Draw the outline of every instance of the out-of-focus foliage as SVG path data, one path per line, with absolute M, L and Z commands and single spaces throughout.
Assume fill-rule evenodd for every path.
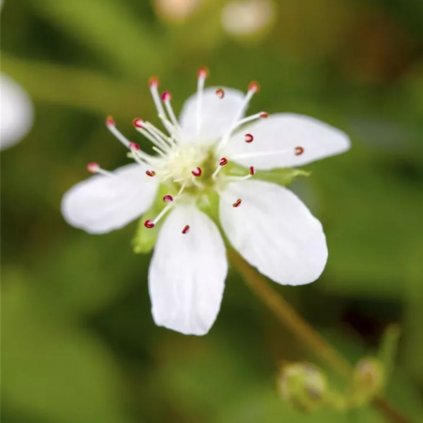
M 151 73 L 160 75 L 163 87 L 171 89 L 177 108 L 195 88 L 195 70 L 205 63 L 211 70 L 210 83 L 244 89 L 252 78 L 260 81 L 262 89 L 251 105 L 256 110 L 301 112 L 326 121 L 350 133 L 353 144 L 350 153 L 307 166 L 311 177 L 297 178 L 292 186 L 324 224 L 330 250 L 328 266 L 322 278 L 311 286 L 277 289 L 352 362 L 375 349 L 387 323 L 398 322 L 403 330 L 397 363 L 386 392 L 390 401 L 417 421 L 422 416 L 421 395 L 423 384 L 423 270 L 422 216 L 423 208 L 423 3 L 419 0 L 381 0 L 374 2 L 351 0 L 276 0 L 271 25 L 258 36 L 234 37 L 221 27 L 221 16 L 226 0 L 203 0 L 182 20 L 173 21 L 162 17 L 152 2 L 129 0 L 7 0 L 2 11 L 2 70 L 22 85 L 34 100 L 36 119 L 31 133 L 18 145 L 2 154 L 3 407 L 2 418 L 9 423 L 162 422 L 380 422 L 385 421 L 377 411 L 368 407 L 343 414 L 323 409 L 311 414 L 300 414 L 277 396 L 276 373 L 281 361 L 315 360 L 312 354 L 290 337 L 251 294 L 234 271 L 230 274 L 220 315 L 210 334 L 203 338 L 187 337 L 153 326 L 147 288 L 148 255 L 133 254 L 131 244 L 137 225 L 103 236 L 91 236 L 66 225 L 59 212 L 62 193 L 85 176 L 85 163 L 96 159 L 107 169 L 125 163 L 125 153 L 103 127 L 104 115 L 113 114 L 124 131 L 134 136 L 130 120 L 138 115 L 155 120 L 146 82 Z

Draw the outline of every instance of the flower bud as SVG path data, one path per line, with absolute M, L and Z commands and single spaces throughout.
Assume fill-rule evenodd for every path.
M 382 390 L 385 382 L 385 372 L 381 362 L 377 359 L 372 357 L 367 357 L 360 360 L 355 367 L 353 375 L 353 402 L 357 405 L 361 405 L 370 401 Z
M 325 402 L 328 390 L 326 378 L 319 368 L 310 363 L 293 363 L 284 366 L 281 370 L 277 381 L 279 393 L 283 399 L 289 402 L 297 408 L 303 411 L 312 411 L 316 409 Z

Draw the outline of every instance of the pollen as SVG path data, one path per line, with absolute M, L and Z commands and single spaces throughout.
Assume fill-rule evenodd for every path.
M 183 234 L 187 234 L 189 232 L 190 228 L 190 227 L 189 225 L 185 225 L 181 232 Z
M 302 155 L 304 152 L 304 148 L 300 146 L 296 146 L 298 147 L 295 147 L 294 152 L 296 156 Z
M 167 194 L 163 196 L 163 201 L 167 203 L 175 201 L 174 200 L 174 199 L 172 195 L 168 194 Z
M 239 207 L 241 205 L 242 201 L 241 197 L 240 199 L 239 197 L 233 204 L 232 206 L 235 208 Z
M 223 99 L 225 95 L 225 91 L 221 88 L 217 88 L 215 92 L 217 96 L 221 99 Z
M 254 136 L 250 133 L 248 133 L 244 135 L 244 138 L 246 143 L 250 143 L 253 142 L 254 138 Z
M 147 220 L 144 222 L 144 226 L 149 229 L 151 229 L 155 227 L 155 223 L 151 220 Z

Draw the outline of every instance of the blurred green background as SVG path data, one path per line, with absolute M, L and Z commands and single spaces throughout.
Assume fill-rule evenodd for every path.
M 311 360 L 324 367 L 276 321 L 233 270 L 229 275 L 221 312 L 207 337 L 187 337 L 153 325 L 147 289 L 148 256 L 132 254 L 131 241 L 137 223 L 104 236 L 92 236 L 68 226 L 59 214 L 62 193 L 86 176 L 85 163 L 96 160 L 109 170 L 126 162 L 123 150 L 104 127 L 104 117 L 111 113 L 125 132 L 132 135 L 131 119 L 138 115 L 156 121 L 146 82 L 152 73 L 160 76 L 163 88 L 171 88 L 177 109 L 194 90 L 197 67 L 207 65 L 211 71 L 208 84 L 230 86 L 244 90 L 250 80 L 259 80 L 263 88 L 252 104 L 252 110 L 289 111 L 311 115 L 344 129 L 353 140 L 351 152 L 307 166 L 313 176 L 295 181 L 293 188 L 324 224 L 329 246 L 329 262 L 321 280 L 306 287 L 276 287 L 325 337 L 353 362 L 376 349 L 387 323 L 398 322 L 403 330 L 394 374 L 387 388 L 388 399 L 415 421 L 422 421 L 423 355 L 422 187 L 423 177 L 423 2 L 419 0 L 284 0 L 271 2 L 268 22 L 251 33 L 235 32 L 221 21 L 228 0 L 203 0 L 181 12 L 184 0 L 173 1 L 175 9 L 166 9 L 172 1 L 110 0 L 7 0 L 2 11 L 2 70 L 22 85 L 35 102 L 35 123 L 29 135 L 19 144 L 2 153 L 2 258 L 3 394 L 2 421 L 10 423 L 253 422 L 385 422 L 372 407 L 345 413 L 323 410 L 310 414 L 300 413 L 276 396 L 275 379 L 281 360 Z

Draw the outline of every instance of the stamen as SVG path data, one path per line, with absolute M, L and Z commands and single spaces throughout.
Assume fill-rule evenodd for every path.
M 146 175 L 150 177 L 154 177 L 156 174 L 157 173 L 153 170 L 148 170 L 144 173 L 146 173 Z
M 157 134 L 160 132 L 159 130 L 155 131 L 153 130 L 154 126 L 148 122 L 144 122 L 141 118 L 134 118 L 132 122 L 136 130 L 140 133 L 146 138 L 153 144 L 159 148 L 164 152 L 169 149 L 169 144 L 160 136 Z M 164 134 L 162 135 L 167 138 Z
M 219 160 L 217 168 L 215 170 L 212 175 L 212 179 L 215 179 L 219 173 L 221 171 L 222 167 L 226 166 L 229 162 L 229 160 L 225 157 L 221 157 Z
M 158 89 L 159 85 L 159 81 L 158 77 L 154 76 L 149 79 L 149 82 L 150 90 L 152 97 L 153 101 L 157 110 L 158 116 L 169 133 L 171 133 L 173 128 L 172 127 L 171 123 L 166 119 L 166 116 L 165 111 L 161 102 L 160 95 Z
M 245 141 L 246 143 L 250 143 L 253 142 L 254 138 L 254 136 L 250 133 L 248 133 L 244 135 Z
M 292 154 L 292 150 L 276 150 L 272 151 L 264 151 L 256 153 L 249 153 L 237 154 L 231 157 L 231 159 L 235 160 L 244 159 L 254 159 L 260 157 L 264 157 L 273 156 L 279 154 Z
M 241 205 L 242 201 L 241 197 L 240 199 L 239 197 L 233 204 L 232 206 L 235 208 L 239 207 Z
M 198 70 L 198 78 L 202 78 L 206 79 L 208 77 L 209 71 L 207 67 L 204 66 L 202 67 Z
M 116 125 L 115 121 L 112 116 L 108 116 L 106 119 L 106 125 L 109 130 L 125 147 L 130 148 L 130 142 L 116 127 Z
M 132 153 L 131 157 L 136 161 L 141 164 L 141 163 L 145 163 L 149 164 L 153 158 L 148 154 L 143 152 L 138 148 L 135 147 L 137 144 L 131 141 L 122 134 L 117 128 L 114 120 L 110 115 L 106 120 L 106 125 L 109 130 L 125 147 L 129 149 Z
M 247 92 L 244 98 L 243 102 L 238 111 L 238 112 L 234 121 L 234 126 L 238 120 L 239 120 L 246 109 L 253 96 L 259 89 L 259 85 L 257 81 L 253 81 L 249 84 Z
M 217 88 L 215 92 L 217 96 L 221 99 L 223 99 L 225 95 L 225 91 L 221 88 Z
M 164 91 L 161 96 L 161 98 L 163 102 L 170 101 L 171 99 L 171 95 L 169 91 Z
M 179 123 L 174 112 L 173 108 L 171 104 L 172 97 L 170 91 L 166 91 L 162 93 L 162 99 L 165 105 L 166 111 L 167 111 L 171 121 L 175 128 L 179 129 Z
M 201 168 L 197 166 L 196 168 L 191 171 L 192 175 L 196 177 L 200 177 L 202 174 L 202 170 Z
M 168 203 L 161 211 L 153 221 L 154 225 L 156 225 L 161 219 L 170 209 L 174 207 L 174 205 L 171 201 L 171 203 Z
M 202 120 L 202 110 L 203 96 L 205 81 L 208 75 L 208 71 L 207 68 L 203 67 L 201 68 L 200 68 L 198 72 L 197 89 L 197 99 L 196 122 L 196 129 L 197 135 L 199 134 L 201 126 Z
M 149 229 L 154 228 L 157 224 L 168 211 L 173 207 L 174 207 L 174 205 L 171 201 L 171 203 L 167 204 L 156 217 L 154 220 L 147 220 L 144 222 L 144 226 Z
M 97 173 L 97 172 L 100 168 L 99 164 L 95 162 L 89 162 L 86 166 L 87 171 L 91 173 Z
M 151 220 L 147 220 L 144 222 L 144 226 L 149 229 L 151 229 L 155 227 L 155 223 Z
M 174 200 L 173 196 L 169 194 L 167 194 L 163 196 L 163 201 L 167 203 L 169 202 L 173 202 Z
M 226 157 L 222 157 L 219 161 L 219 166 L 223 166 L 222 167 L 228 164 L 229 161 L 228 160 Z
M 134 118 L 132 122 L 135 128 L 142 129 L 144 127 L 143 124 L 143 120 L 140 118 Z
M 111 125 L 115 125 L 115 121 L 113 117 L 109 115 L 110 116 L 107 116 L 106 120 L 106 124 L 107 126 Z
M 250 174 L 252 177 L 255 173 L 255 169 L 254 166 L 250 166 L 249 169 Z
M 138 151 L 142 150 L 141 149 L 140 145 L 134 142 L 130 142 L 129 147 L 130 150 Z
M 235 155 L 230 158 L 234 160 L 255 158 L 264 157 L 282 154 L 292 154 L 292 150 L 284 149 L 286 150 L 281 150 L 267 151 L 261 152 L 247 153 Z
M 229 140 L 232 134 L 236 129 L 245 124 L 249 122 L 263 118 L 266 118 L 270 115 L 266 112 L 261 112 L 253 115 L 248 116 L 235 122 L 231 128 L 227 133 L 222 139 L 220 142 L 217 150 L 219 151 L 222 150 Z
M 151 86 L 155 86 L 158 87 L 159 85 L 159 78 L 156 76 L 151 76 L 149 79 L 149 84 L 151 88 Z
M 111 172 L 107 171 L 101 168 L 99 164 L 95 162 L 91 162 L 86 165 L 86 168 L 89 173 L 96 174 L 101 174 L 105 176 L 116 176 Z
M 254 93 L 258 93 L 256 92 L 260 91 L 260 84 L 256 81 L 251 81 L 248 87 L 248 91 L 252 91 Z
M 182 230 L 182 234 L 187 234 L 189 231 L 190 227 L 189 225 L 185 225 L 183 229 Z
M 302 155 L 304 152 L 304 148 L 300 146 L 296 146 L 298 147 L 295 147 L 294 152 L 296 156 Z
M 156 140 L 169 147 L 175 145 L 172 138 L 169 137 L 152 124 L 149 122 L 145 122 L 145 125 L 147 129 L 150 133 Z
M 163 107 L 160 101 L 160 97 L 158 92 L 159 82 L 159 78 L 156 76 L 152 76 L 149 80 L 150 91 L 159 116 L 160 118 L 161 114 L 163 116 L 165 115 Z

